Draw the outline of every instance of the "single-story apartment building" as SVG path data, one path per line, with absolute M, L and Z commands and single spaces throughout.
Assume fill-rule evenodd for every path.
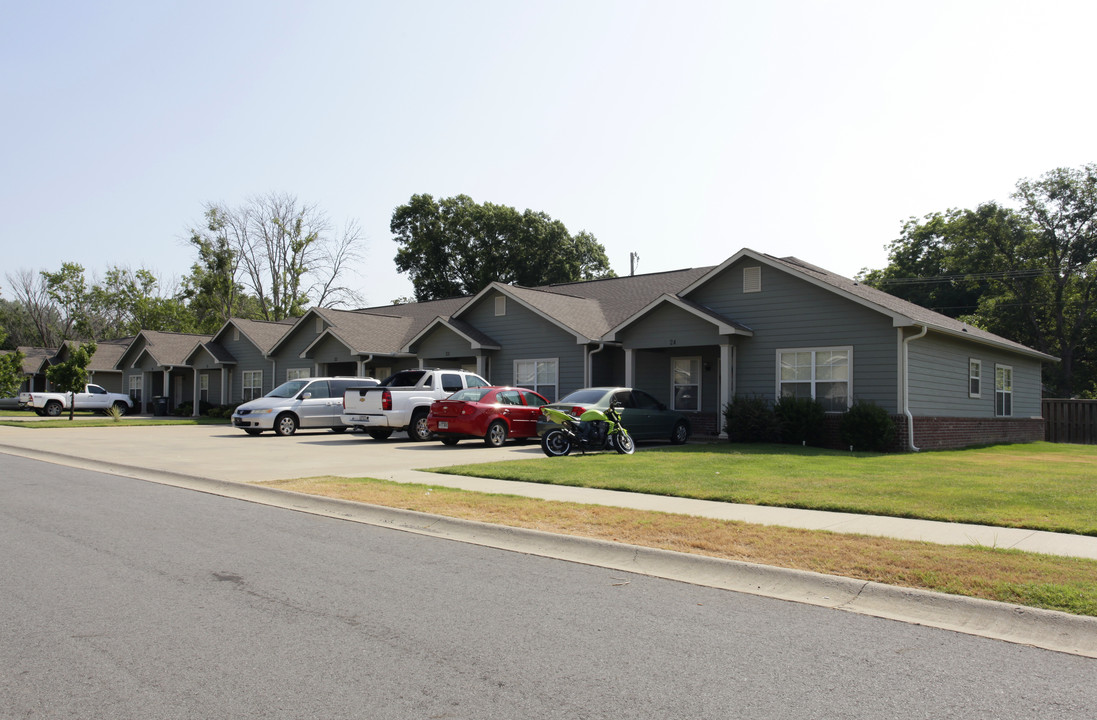
M 639 386 L 691 419 L 694 434 L 717 435 L 723 431 L 723 410 L 735 395 L 761 396 L 771 401 L 786 395 L 816 398 L 832 413 L 841 413 L 857 400 L 878 404 L 898 420 L 903 446 L 914 449 L 1042 439 L 1041 364 L 1057 359 L 797 259 L 743 249 L 717 266 L 529 288 L 493 282 L 474 296 L 348 311 L 314 308 L 293 322 L 265 323 L 233 319 L 213 337 L 141 332 L 117 363 L 132 394 L 170 394 L 174 402 L 236 403 L 264 394 L 285 380 L 301 376 L 348 375 L 383 378 L 396 370 L 424 366 L 473 369 L 493 383 L 527 386 L 554 400 L 587 385 Z

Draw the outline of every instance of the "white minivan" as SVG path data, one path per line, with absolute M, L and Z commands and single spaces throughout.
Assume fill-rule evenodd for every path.
M 321 377 L 289 380 L 262 397 L 242 404 L 232 414 L 232 424 L 250 435 L 258 435 L 265 430 L 272 430 L 279 435 L 291 435 L 299 429 L 329 428 L 335 432 L 345 432 L 349 427 L 342 422 L 342 402 L 345 391 L 350 388 L 379 385 L 378 380 L 371 378 L 337 377 Z

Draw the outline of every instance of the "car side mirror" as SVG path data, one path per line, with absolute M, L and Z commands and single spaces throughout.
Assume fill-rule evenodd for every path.
M 304 392 L 298 397 L 302 400 L 306 400 L 311 398 L 313 393 L 309 392 Z

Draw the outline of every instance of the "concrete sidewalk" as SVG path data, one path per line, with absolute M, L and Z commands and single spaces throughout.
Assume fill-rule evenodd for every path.
M 1097 618 L 1093 618 L 814 573 L 534 531 L 292 493 L 252 484 L 258 481 L 328 475 L 377 478 L 573 502 L 626 507 L 751 522 L 955 544 L 977 544 L 1091 558 L 1097 557 L 1097 538 L 922 521 L 689 500 L 639 494 L 427 473 L 412 468 L 542 457 L 539 446 L 486 449 L 480 444 L 448 449 L 439 443 L 375 442 L 354 434 L 302 433 L 286 438 L 267 436 L 251 438 L 223 426 L 100 427 L 33 430 L 0 426 L 0 482 L 5 478 L 5 455 L 15 455 L 149 481 L 292 510 L 436 537 L 819 606 L 1097 658 Z
M 125 468 L 142 468 L 235 482 L 251 482 L 325 475 L 367 477 L 553 500 L 612 506 L 789 527 L 957 545 L 974 545 L 1084 558 L 1097 559 L 1097 537 L 968 524 L 962 524 L 834 512 L 736 504 L 624 492 L 437 474 L 415 469 L 481 462 L 543 458 L 540 448 L 534 444 L 489 448 L 471 440 L 450 448 L 437 443 L 415 443 L 397 439 L 386 442 L 373 441 L 358 433 L 301 432 L 289 438 L 267 434 L 253 438 L 229 426 L 167 426 L 37 429 L 0 426 L 0 450 L 59 453 L 76 461 L 83 459 Z

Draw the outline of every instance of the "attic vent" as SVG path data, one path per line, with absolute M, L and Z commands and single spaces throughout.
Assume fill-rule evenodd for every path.
M 506 296 L 500 295 L 494 298 L 494 311 L 495 316 L 506 316 Z
M 761 292 L 761 270 L 760 266 L 753 266 L 743 268 L 743 292 L 748 293 Z
M 319 334 L 323 333 L 324 329 L 324 322 L 322 318 L 318 317 L 317 316 L 315 325 L 316 329 L 316 333 Z

